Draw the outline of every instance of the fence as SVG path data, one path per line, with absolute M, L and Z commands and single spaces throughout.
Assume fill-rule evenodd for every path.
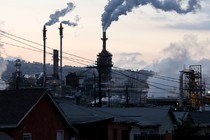
M 187 139 L 192 140 L 210 140 L 210 135 L 193 135 L 189 136 L 177 135 L 172 135 L 171 133 L 168 133 L 164 134 L 158 134 L 142 135 L 136 135 L 134 136 L 134 140 L 180 140 L 184 139 L 189 140 Z

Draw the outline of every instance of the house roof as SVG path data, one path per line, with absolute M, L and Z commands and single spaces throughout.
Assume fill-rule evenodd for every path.
M 12 90 L 4 90 L 0 91 L 0 128 L 10 127 L 14 127 L 18 125 L 20 122 L 26 115 L 36 104 L 44 94 L 46 91 L 46 89 L 41 89 L 37 88 L 37 89 L 30 90 L 32 89 Z
M 9 136 L 5 133 L 4 132 L 0 132 L 0 136 L 1 140 L 15 140 Z
M 130 108 L 96 108 L 96 110 L 99 110 L 105 113 L 107 113 L 111 115 L 115 116 L 115 121 L 117 122 L 122 120 L 123 118 L 124 122 L 126 120 L 129 122 L 134 122 L 142 127 L 148 127 L 153 126 L 151 127 L 156 127 L 160 125 L 161 125 L 169 111 L 169 108 L 167 107 L 134 107 Z M 118 119 L 120 118 L 121 120 Z
M 68 125 L 77 133 L 79 132 L 71 125 L 71 124 L 67 119 L 63 113 L 60 108 L 54 100 L 54 99 L 49 93 L 47 89 L 43 88 L 28 88 L 30 89 L 11 90 L 4 90 L 0 91 L 0 128 L 14 128 L 18 126 L 37 104 L 45 95 L 49 97 L 49 98 L 58 110 L 61 115 Z
M 200 126 L 206 126 L 204 127 L 209 126 L 210 126 L 210 118 L 209 120 L 210 116 L 210 111 L 192 111 L 194 112 L 189 112 L 190 115 L 194 123 L 194 124 L 198 124 Z
M 175 123 L 182 123 L 183 120 L 187 119 L 187 118 L 189 114 L 189 112 L 181 111 L 183 112 L 175 112 L 177 111 L 173 112 L 174 117 L 175 119 Z
M 156 127 L 160 125 L 164 120 L 169 111 L 169 107 L 143 107 L 123 108 L 99 108 L 85 107 L 79 106 L 69 102 L 68 100 L 62 99 L 57 100 L 57 101 L 64 113 L 67 117 L 73 124 L 77 124 L 93 122 L 111 119 L 115 122 L 120 123 L 134 123 L 139 125 L 142 127 Z
M 107 113 L 102 112 L 95 110 L 91 109 L 93 108 L 87 107 L 79 106 L 72 103 L 65 99 L 58 99 L 56 100 L 58 104 L 63 111 L 66 116 L 71 123 L 74 124 L 80 124 L 85 123 L 96 122 L 106 120 L 112 119 L 114 118 L 110 115 L 107 115 Z

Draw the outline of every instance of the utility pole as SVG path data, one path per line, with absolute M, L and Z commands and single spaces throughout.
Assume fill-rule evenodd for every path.
M 102 107 L 102 95 L 101 82 L 101 78 L 102 80 L 101 75 L 101 69 L 105 67 L 111 67 L 114 65 L 103 65 L 97 64 L 97 66 L 90 66 L 86 68 L 97 68 L 98 70 L 98 90 L 99 104 L 99 105 L 97 106 Z
M 101 102 L 102 98 L 101 83 L 101 66 L 99 63 L 98 67 L 99 71 L 98 69 L 98 74 L 99 80 L 98 81 L 99 95 L 99 107 L 102 107 L 102 100 Z
M 91 66 L 86 68 L 98 68 L 99 69 L 98 72 L 98 91 L 99 95 L 98 93 L 99 99 L 99 105 L 97 106 L 102 107 L 102 103 L 101 99 L 102 97 L 101 84 L 101 66 L 99 65 L 97 66 Z

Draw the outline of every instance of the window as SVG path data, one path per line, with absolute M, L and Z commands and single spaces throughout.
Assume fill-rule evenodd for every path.
M 122 130 L 121 132 L 122 140 L 129 140 L 129 130 Z
M 56 140 L 64 140 L 64 131 L 62 130 L 57 130 L 56 135 Z
M 114 128 L 113 131 L 113 140 L 117 140 L 118 139 L 117 134 L 118 136 L 117 132 L 118 134 L 117 129 L 118 128 Z
M 30 133 L 24 133 L 23 136 L 23 140 L 32 140 L 32 134 Z

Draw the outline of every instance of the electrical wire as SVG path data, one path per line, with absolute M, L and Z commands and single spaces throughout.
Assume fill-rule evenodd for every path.
M 20 43 L 24 44 L 28 46 L 36 48 L 34 46 L 24 43 L 21 41 L 15 40 L 17 39 L 11 38 L 13 37 L 29 42 L 39 46 L 44 46 L 42 44 L 38 43 L 35 42 L 24 38 L 20 37 L 16 35 L 11 34 L 7 32 L 0 30 L 1 33 L 0 34 L 1 35 L 11 39 Z M 90 63 L 91 62 L 92 63 L 96 61 L 94 61 L 89 59 L 79 56 L 69 53 L 65 52 L 62 53 L 68 55 L 82 59 L 84 60 L 82 61 L 86 61 Z M 53 48 L 46 46 L 46 48 L 53 50 Z M 35 48 L 41 50 L 43 49 Z M 8 34 L 6 35 L 5 35 L 3 34 Z M 9 35 L 10 36 L 6 36 L 8 35 Z M 11 36 L 12 36 L 12 37 L 8 37 Z
M 130 76 L 118 71 L 114 71 L 125 76 L 129 78 L 133 79 L 142 83 L 146 85 L 148 84 L 148 85 L 156 88 L 161 90 L 169 92 L 174 94 L 178 94 L 178 93 L 170 91 L 164 88 L 154 85 L 155 84 L 156 84 L 169 87 L 178 88 L 173 86 L 157 83 L 155 82 L 150 82 L 152 81 L 148 82 L 149 81 L 146 82 L 143 80 L 138 79 Z
M 0 34 L 1 35 L 15 41 L 28 46 L 32 48 L 29 48 L 13 44 L 1 41 L 0 41 L 1 43 L 25 49 L 38 52 L 42 52 L 42 49 L 35 47 L 27 43 L 25 43 L 21 41 L 17 40 L 17 39 L 22 39 L 20 40 L 26 41 L 30 43 L 32 43 L 36 45 L 43 46 L 42 44 L 34 42 L 30 40 L 20 37 L 16 35 L 11 34 L 2 30 L 0 30 L 1 33 Z M 95 63 L 95 61 L 82 57 L 72 54 L 65 52 L 63 52 L 64 54 L 72 56 L 77 58 L 71 58 L 64 56 L 63 57 L 64 59 L 83 65 L 88 65 L 85 63 Z M 172 82 L 179 83 L 179 80 L 175 78 L 169 77 L 158 75 L 154 73 L 153 74 L 149 73 L 142 73 L 138 71 L 135 71 L 127 70 L 125 71 L 133 72 L 139 74 L 141 74 L 145 76 L 152 76 L 159 79 Z M 157 84 L 163 86 L 175 88 L 179 88 L 169 85 L 159 83 L 148 81 L 147 82 L 154 84 Z M 112 67 L 114 68 L 122 70 L 126 70 L 121 68 L 116 67 Z M 164 90 L 166 89 L 163 89 L 154 85 L 151 86 Z M 47 54 L 53 55 L 52 54 L 52 53 L 47 52 Z M 50 47 L 48 47 L 46 48 L 52 49 L 54 49 Z M 15 37 L 16 39 L 12 38 L 13 37 Z M 210 85 L 210 84 L 206 84 L 206 85 Z M 13 36 L 11 37 L 9 36 Z M 132 78 L 131 76 L 130 78 Z

